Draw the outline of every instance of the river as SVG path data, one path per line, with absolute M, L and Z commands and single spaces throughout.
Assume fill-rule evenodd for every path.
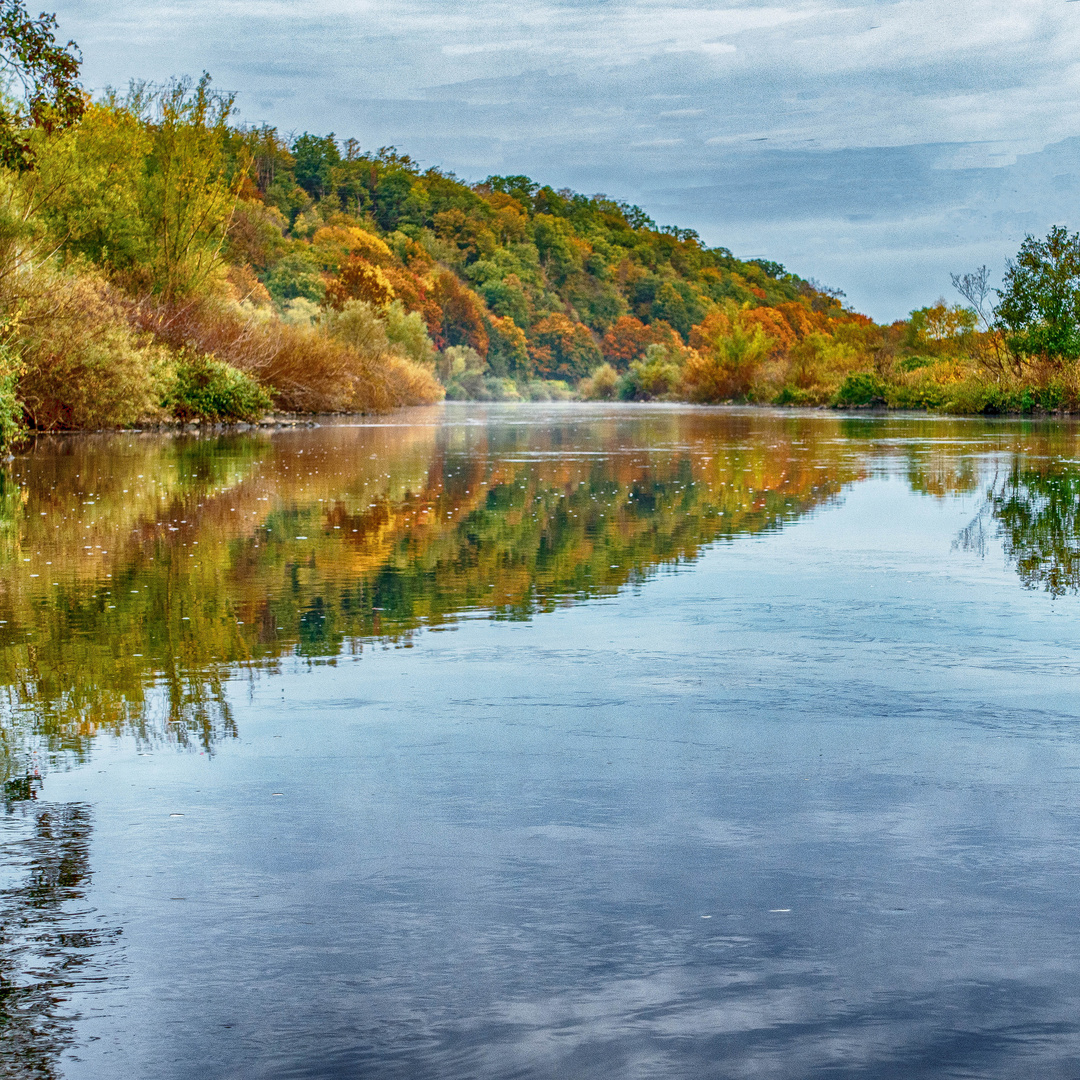
M 0 484 L 0 928 L 0 1074 L 32 1078 L 509 1080 L 667 1078 L 1075 1077 L 1080 1066 L 1080 705 L 1080 430 L 1073 424 L 674 406 L 453 404 L 376 419 L 208 436 L 125 433 L 46 439 L 4 463 Z

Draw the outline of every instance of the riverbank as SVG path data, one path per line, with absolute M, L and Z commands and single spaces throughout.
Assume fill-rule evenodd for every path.
M 164 423 L 253 423 L 270 410 L 298 413 L 376 413 L 443 400 L 614 400 L 927 409 L 961 414 L 1080 410 L 1080 386 L 1056 339 L 1024 337 L 985 309 L 987 274 L 959 278 L 971 308 L 940 301 L 886 327 L 844 305 L 843 294 L 764 259 L 739 259 L 726 248 L 707 246 L 693 230 L 658 225 L 639 206 L 539 185 L 523 176 L 492 176 L 471 184 L 389 149 L 363 153 L 354 142 L 307 134 L 284 141 L 273 128 L 245 129 L 232 122 L 233 103 L 204 77 L 87 103 L 67 127 L 26 131 L 29 154 L 18 168 L 0 166 L 0 443 L 9 444 L 28 431 L 116 429 Z

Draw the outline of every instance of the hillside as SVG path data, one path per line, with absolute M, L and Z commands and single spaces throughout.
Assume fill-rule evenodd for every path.
M 291 318 L 360 299 L 383 309 L 392 304 L 420 315 L 441 358 L 440 373 L 452 396 L 497 397 L 551 392 L 535 383 L 557 381 L 573 387 L 606 363 L 617 376 L 633 371 L 639 385 L 623 396 L 648 397 L 673 391 L 691 349 L 708 351 L 716 341 L 743 332 L 751 354 L 768 355 L 817 333 L 816 352 L 826 355 L 833 341 L 862 342 L 871 321 L 843 309 L 836 295 L 765 260 L 740 260 L 725 248 L 705 246 L 693 230 L 657 226 L 642 209 L 600 195 L 588 196 L 540 185 L 524 176 L 495 176 L 470 184 L 436 168 L 423 170 L 393 147 L 367 154 L 353 141 L 303 134 L 287 146 L 272 128 L 250 134 L 253 168 L 239 200 L 229 235 L 230 279 L 243 297 L 276 307 Z M 735 384 L 700 387 L 701 398 L 738 396 L 745 388 Z
M 1044 243 L 1027 239 L 1006 300 L 987 313 L 987 270 L 958 279 L 971 308 L 939 302 L 887 328 L 843 306 L 841 296 L 764 259 L 739 259 L 724 247 L 707 247 L 693 230 L 657 225 L 642 208 L 505 175 L 470 183 L 436 167 L 424 169 L 394 148 L 366 151 L 357 141 L 307 133 L 286 140 L 273 128 L 237 124 L 232 96 L 215 91 L 209 77 L 110 91 L 93 100 L 78 86 L 78 50 L 54 42 L 55 18 L 44 15 L 0 29 L 24 92 L 0 108 L 0 444 L 28 431 L 257 419 L 271 409 L 296 413 L 375 412 L 450 398 L 501 400 L 567 398 L 935 408 L 969 412 L 1077 408 L 1080 316 L 1054 314 L 1080 308 L 1080 288 L 1056 297 L 1057 268 L 1080 261 L 1080 240 L 1059 228 Z

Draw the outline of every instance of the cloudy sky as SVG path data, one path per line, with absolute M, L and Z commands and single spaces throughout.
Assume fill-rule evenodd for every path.
M 308 0 L 304 5 L 273 0 L 62 0 L 57 9 L 62 31 L 83 47 L 85 83 L 93 88 L 208 70 L 219 87 L 237 91 L 241 117 L 291 130 L 356 136 L 366 148 L 390 145 L 472 180 L 494 173 L 526 173 L 543 182 L 635 201 L 661 223 L 693 227 L 711 244 L 723 244 L 741 256 L 764 256 L 845 291 L 854 307 L 887 321 L 949 292 L 949 274 L 987 263 L 998 274 L 1025 234 L 1062 222 L 1080 229 L 1080 109 L 1080 3 L 1073 0 L 854 0 L 702 1 L 566 0 L 549 4 L 523 0 Z

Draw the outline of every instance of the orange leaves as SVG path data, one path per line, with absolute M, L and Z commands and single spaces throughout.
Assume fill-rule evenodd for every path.
M 436 279 L 431 297 L 442 312 L 441 327 L 436 331 L 429 321 L 428 328 L 437 348 L 441 349 L 448 345 L 469 345 L 482 356 L 486 356 L 489 346 L 489 336 L 484 324 L 485 309 L 482 300 L 471 290 L 464 286 L 452 272 L 444 271 Z
M 772 341 L 771 352 L 775 354 L 784 352 L 796 342 L 797 336 L 780 311 L 769 307 L 761 307 L 746 310 L 740 313 L 738 320 L 741 326 L 748 330 L 754 326 L 760 326 L 762 330 Z
M 624 315 L 617 319 L 607 331 L 601 344 L 602 355 L 619 370 L 625 369 L 630 362 L 643 356 L 650 344 L 681 345 L 681 341 L 666 322 L 660 321 L 647 325 L 634 316 Z
M 530 335 L 529 353 L 539 373 L 546 378 L 577 380 L 586 376 L 602 362 L 602 355 L 588 328 L 579 323 L 575 323 L 562 313 L 555 313 L 545 317 L 535 324 Z

